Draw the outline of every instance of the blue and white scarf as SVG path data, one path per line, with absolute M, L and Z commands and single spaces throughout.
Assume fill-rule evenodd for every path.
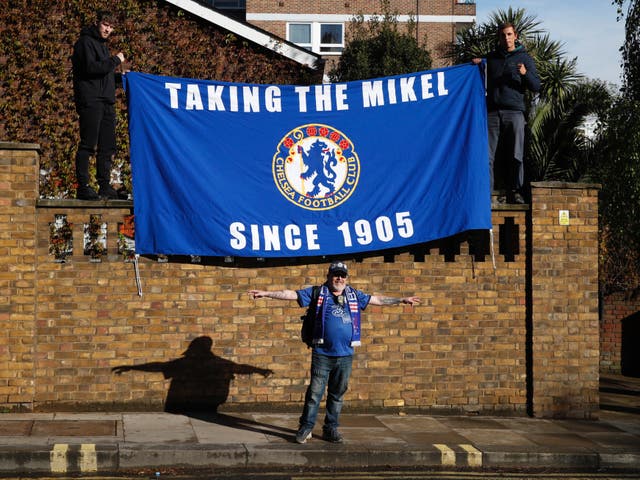
M 331 293 L 326 285 L 322 285 L 318 298 L 315 315 L 314 326 L 313 345 L 322 345 L 324 342 L 324 333 L 325 313 L 327 304 L 326 299 Z M 352 330 L 351 347 L 361 346 L 360 312 L 357 295 L 354 289 L 347 285 L 344 291 L 348 303 L 352 326 Z

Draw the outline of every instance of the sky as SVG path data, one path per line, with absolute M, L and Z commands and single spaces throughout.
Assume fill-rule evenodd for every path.
M 476 9 L 477 23 L 481 24 L 488 20 L 490 14 L 499 9 L 507 11 L 510 6 L 515 9 L 524 8 L 527 13 L 536 17 L 541 23 L 541 28 L 549 33 L 551 39 L 562 42 L 569 58 L 577 57 L 577 71 L 589 78 L 597 78 L 620 86 L 622 69 L 620 65 L 621 61 L 619 50 L 624 40 L 624 21 L 617 22 L 616 7 L 611 4 L 610 0 L 476 0 Z

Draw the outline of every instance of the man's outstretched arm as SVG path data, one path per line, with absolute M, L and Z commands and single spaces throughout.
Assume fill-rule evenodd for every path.
M 385 296 L 377 295 L 372 295 L 370 298 L 369 304 L 374 305 L 391 305 L 404 304 L 415 305 L 420 304 L 420 298 L 415 296 L 407 297 L 401 297 L 403 298 Z
M 270 298 L 284 300 L 297 300 L 297 294 L 295 291 L 291 290 L 263 291 L 265 290 L 251 290 L 247 292 L 253 299 L 260 298 Z

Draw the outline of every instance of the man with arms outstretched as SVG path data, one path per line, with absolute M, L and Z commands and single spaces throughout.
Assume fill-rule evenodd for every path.
M 342 262 L 335 262 L 330 265 L 325 283 L 319 287 L 310 287 L 296 291 L 292 290 L 265 291 L 261 290 L 250 290 L 248 294 L 254 298 L 269 298 L 296 301 L 302 307 L 307 307 L 313 302 L 317 303 L 310 308 L 315 311 L 313 327 L 311 378 L 306 392 L 304 406 L 296 436 L 296 443 L 304 443 L 311 438 L 321 400 L 326 387 L 327 391 L 326 410 L 323 429 L 323 438 L 329 442 L 342 443 L 344 439 L 338 430 L 338 421 L 352 368 L 354 347 L 360 345 L 360 313 L 369 305 L 393 305 L 404 304 L 415 305 L 420 303 L 420 299 L 414 296 L 400 298 L 366 294 L 347 285 L 348 267 Z

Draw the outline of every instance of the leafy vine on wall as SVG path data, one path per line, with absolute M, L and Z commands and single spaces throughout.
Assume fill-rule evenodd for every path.
M 54 261 L 61 263 L 66 262 L 67 258 L 71 256 L 73 252 L 73 224 L 67 221 L 67 215 L 63 214 L 56 214 L 54 217 L 54 222 L 49 223 L 49 254 L 54 256 Z
M 91 214 L 88 223 L 84 225 L 84 254 L 90 256 L 92 261 L 97 262 L 101 261 L 102 257 L 106 252 L 107 248 L 106 244 L 107 240 L 107 224 L 102 222 L 102 216 L 99 214 Z

